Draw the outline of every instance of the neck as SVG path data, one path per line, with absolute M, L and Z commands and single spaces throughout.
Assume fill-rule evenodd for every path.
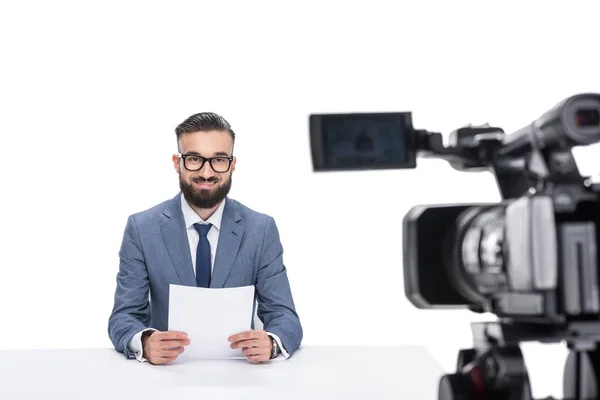
M 220 205 L 222 203 L 218 203 L 217 205 L 212 208 L 208 209 L 204 208 L 199 208 L 195 206 L 190 204 L 190 206 L 202 220 L 206 221 L 216 210 Z

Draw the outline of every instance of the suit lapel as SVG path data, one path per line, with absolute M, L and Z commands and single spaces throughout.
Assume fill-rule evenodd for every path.
M 232 268 L 240 246 L 244 230 L 244 227 L 241 216 L 236 208 L 236 204 L 227 197 L 224 207 L 215 260 L 215 264 L 213 268 L 213 273 L 210 287 L 218 288 L 222 288 Z
M 195 276 L 192 267 L 192 263 L 188 239 L 182 212 L 181 209 L 181 196 L 179 193 L 175 198 L 169 201 L 163 212 L 164 220 L 161 226 L 162 235 L 169 255 L 182 285 L 191 286 L 196 286 Z

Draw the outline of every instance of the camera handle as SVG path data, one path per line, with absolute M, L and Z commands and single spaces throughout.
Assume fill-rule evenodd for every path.
M 533 400 L 527 369 L 519 344 L 528 341 L 537 341 L 548 343 L 565 341 L 570 351 L 563 370 L 563 400 L 596 400 L 600 398 L 598 388 L 600 380 L 600 322 L 573 322 L 561 327 L 547 326 L 538 324 L 508 322 L 483 322 L 471 324 L 474 348 L 460 350 L 457 361 L 457 373 L 441 376 L 438 391 L 438 400 Z M 544 400 L 558 400 L 551 397 Z

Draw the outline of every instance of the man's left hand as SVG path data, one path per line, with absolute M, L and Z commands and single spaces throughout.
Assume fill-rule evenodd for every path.
M 272 342 L 265 330 L 250 330 L 233 335 L 228 339 L 231 343 L 231 348 L 233 349 L 242 348 L 244 354 L 248 360 L 255 363 L 267 361 L 270 359 L 272 348 Z

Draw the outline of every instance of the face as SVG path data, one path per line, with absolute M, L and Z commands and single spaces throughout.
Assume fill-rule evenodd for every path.
M 184 167 L 184 160 L 173 154 L 174 167 L 179 175 L 180 188 L 185 198 L 191 205 L 203 209 L 210 209 L 218 205 L 228 194 L 231 188 L 232 174 L 235 169 L 236 160 L 234 157 L 228 172 L 214 172 L 209 162 L 205 162 L 201 169 L 197 171 L 190 171 Z M 179 140 L 179 149 L 182 155 L 191 154 L 207 158 L 216 157 L 231 157 L 233 150 L 233 141 L 228 131 L 207 131 L 182 134 Z M 188 161 L 188 166 L 195 161 L 201 161 L 201 159 L 190 157 Z M 216 164 L 224 162 L 215 160 L 214 165 L 219 169 Z

